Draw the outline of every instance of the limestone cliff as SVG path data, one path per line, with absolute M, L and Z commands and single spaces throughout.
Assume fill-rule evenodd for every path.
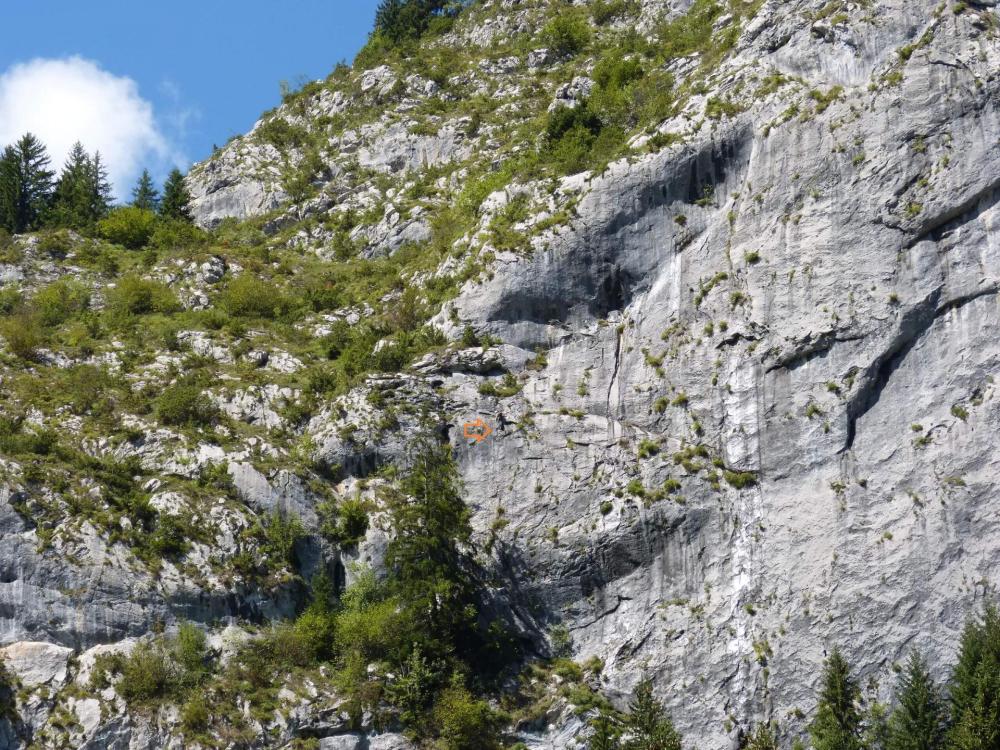
M 787 742 L 804 731 L 825 652 L 842 648 L 873 695 L 886 697 L 894 665 L 916 646 L 942 674 L 952 662 L 961 624 L 993 590 L 1000 558 L 996 468 L 1000 239 L 997 234 L 1000 162 L 1000 42 L 994 0 L 946 5 L 922 0 L 732 3 L 724 7 L 645 0 L 598 19 L 589 3 L 575 2 L 593 37 L 581 49 L 555 50 L 545 25 L 565 4 L 536 0 L 475 2 L 419 58 L 360 62 L 304 89 L 189 174 L 197 223 L 273 249 L 264 271 L 305 258 L 304 274 L 351 257 L 394 264 L 402 284 L 298 321 L 287 343 L 271 335 L 243 346 L 205 330 L 181 332 L 198 356 L 221 364 L 258 363 L 207 389 L 222 411 L 262 432 L 235 431 L 219 444 L 178 435 L 140 415 L 131 443 L 84 437 L 88 452 L 140 460 L 165 514 L 176 501 L 212 527 L 176 564 L 151 572 L 94 526 L 44 546 L 26 513 L 37 491 L 5 460 L 0 502 L 0 640 L 27 690 L 19 700 L 21 727 L 0 725 L 0 747 L 18 747 L 30 724 L 38 747 L 58 747 L 52 717 L 75 710 L 72 747 L 186 747 L 167 708 L 154 717 L 133 714 L 110 688 L 94 698 L 73 695 L 94 653 L 186 619 L 210 625 L 219 649 L 239 625 L 292 616 L 303 599 L 303 578 L 325 562 L 351 580 L 353 560 L 378 564 L 388 529 L 375 523 L 355 551 L 313 537 L 301 543 L 300 570 L 262 586 L 234 578 L 212 559 L 242 553 L 239 530 L 274 507 L 290 508 L 315 530 L 318 480 L 344 494 L 379 484 L 379 468 L 405 461 L 407 439 L 429 420 L 445 429 L 454 446 L 484 563 L 537 657 L 567 648 L 575 660 L 602 659 L 598 690 L 622 707 L 642 677 L 650 676 L 691 748 L 735 748 L 752 723 L 778 719 Z M 417 290 L 425 317 L 450 342 L 357 381 L 295 422 L 288 409 L 309 387 L 294 378 L 311 364 L 295 337 L 319 340 L 343 319 L 356 326 L 383 309 L 406 305 L 402 288 Z M 588 107 L 609 87 L 600 74 L 602 55 L 628 37 L 681 46 L 644 75 L 663 75 L 670 105 L 626 124 L 614 149 L 594 134 L 586 171 L 550 169 L 544 125 L 556 110 Z M 283 747 L 300 737 L 320 738 L 321 748 L 404 746 L 398 735 L 357 736 L 331 715 L 315 716 L 323 686 L 287 700 L 287 711 L 247 747 Z M 213 306 L 219 280 L 256 271 L 220 250 L 216 259 L 153 268 L 189 309 Z M 552 710 L 542 721 L 511 730 L 530 748 L 584 748 L 589 729 L 572 711 Z M 3 283 L 33 288 L 70 271 L 23 238 L 23 258 L 4 266 Z M 171 480 L 222 465 L 236 488 L 226 499 L 170 495 Z M 479 418 L 494 430 L 483 442 L 464 439 L 462 425 Z M 693 22 L 709 25 L 698 44 L 676 42 Z M 141 367 L 163 373 L 179 355 L 166 351 Z

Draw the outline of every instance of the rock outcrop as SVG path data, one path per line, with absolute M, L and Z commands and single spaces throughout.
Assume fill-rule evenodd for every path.
M 802 733 L 825 653 L 840 645 L 873 695 L 887 698 L 894 665 L 917 647 L 942 674 L 952 663 L 963 620 L 993 593 L 1000 559 L 998 409 L 1000 227 L 1000 38 L 994 1 L 947 7 L 925 0 L 836 3 L 770 1 L 713 17 L 717 35 L 735 28 L 731 45 L 702 69 L 696 52 L 664 63 L 680 96 L 677 111 L 632 136 L 626 154 L 601 169 L 560 177 L 499 181 L 477 198 L 474 226 L 450 239 L 453 256 L 406 279 L 417 287 L 478 263 L 430 320 L 453 345 L 373 377 L 297 420 L 287 409 L 302 398 L 301 361 L 264 340 L 254 385 L 210 388 L 217 407 L 242 426 L 294 433 L 309 469 L 339 492 L 363 492 L 384 466 L 405 464 L 408 441 L 431 418 L 454 446 L 479 543 L 536 655 L 552 654 L 552 633 L 567 634 L 573 659 L 603 661 L 599 689 L 621 707 L 648 675 L 691 747 L 736 749 L 752 723 L 779 719 L 786 739 Z M 348 253 L 379 263 L 436 240 L 435 224 L 471 181 L 504 174 L 504 160 L 538 143 L 506 144 L 504 126 L 450 109 L 448 103 L 483 96 L 516 121 L 519 108 L 576 108 L 595 91 L 593 58 L 562 58 L 534 39 L 522 55 L 490 55 L 491 39 L 536 30 L 547 3 L 496 0 L 475 4 L 439 42 L 481 60 L 433 80 L 386 65 L 352 72 L 284 105 L 190 173 L 197 223 L 212 228 L 227 218 L 256 221 L 261 233 L 325 261 Z M 21 512 L 31 492 L 16 480 L 0 490 L 0 644 L 23 684 L 57 689 L 80 668 L 67 654 L 148 634 L 155 622 L 262 622 L 292 615 L 305 598 L 300 580 L 265 589 L 222 575 L 208 558 L 245 550 L 240 532 L 276 509 L 293 512 L 315 531 L 322 494 L 283 465 L 293 454 L 276 440 L 239 445 L 236 431 L 216 455 L 196 444 L 180 447 L 150 430 L 144 441 L 118 448 L 164 473 L 225 463 L 233 493 L 210 508 L 211 531 L 184 564 L 155 573 L 135 569 L 123 550 L 91 525 L 56 549 L 41 552 L 37 528 Z M 110 693 L 101 704 L 73 699 L 86 747 L 178 747 L 172 717 L 135 718 Z M 402 736 L 364 734 L 303 710 L 274 735 L 290 743 L 307 724 L 322 748 L 409 748 Z M 374 526 L 355 552 L 306 541 L 298 552 L 310 571 L 329 566 L 346 583 L 352 559 L 378 565 L 389 529 Z M 571 713 L 517 734 L 530 748 L 581 748 L 590 728 Z M 635 19 L 641 33 L 690 9 L 644 0 Z M 47 268 L 27 263 L 0 267 L 0 284 L 27 285 Z M 277 119 L 301 134 L 284 153 L 266 138 Z M 481 418 L 493 431 L 485 441 L 466 439 L 462 425 Z M 288 181 L 305 163 L 311 193 L 293 197 Z M 522 245 L 503 246 L 497 225 L 525 205 L 510 221 Z M 324 337 L 338 321 L 367 317 L 345 309 L 340 317 L 311 321 Z M 0 747 L 19 747 L 12 727 L 0 723 Z M 26 719 L 39 730 L 49 710 L 39 703 Z M 216 359 L 210 332 L 198 353 Z M 341 133 L 324 132 L 317 122 L 344 124 Z M 265 455 L 271 472 L 253 467 Z

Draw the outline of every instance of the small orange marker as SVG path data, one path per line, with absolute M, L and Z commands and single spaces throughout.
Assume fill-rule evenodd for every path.
M 467 439 L 473 439 L 478 444 L 487 438 L 494 431 L 481 418 L 464 424 L 464 437 Z

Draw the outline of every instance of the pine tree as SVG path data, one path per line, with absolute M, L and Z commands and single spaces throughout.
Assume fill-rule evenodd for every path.
M 594 733 L 591 737 L 588 746 L 589 750 L 619 750 L 620 746 L 618 735 L 612 722 L 608 715 L 602 712 L 592 723 L 594 729 Z
M 890 734 L 888 707 L 883 703 L 878 701 L 876 695 L 870 695 L 867 709 L 864 713 L 863 722 L 862 747 L 866 750 L 888 750 Z
M 918 652 L 912 652 L 904 670 L 900 675 L 897 686 L 898 705 L 892 714 L 889 723 L 889 733 L 888 750 L 938 750 L 944 746 L 947 715 L 945 703 L 927 668 L 926 662 Z
M 91 213 L 95 220 L 99 220 L 107 215 L 111 207 L 113 194 L 107 170 L 102 161 L 100 152 L 96 151 L 91 162 L 89 188 L 91 200 Z
M 949 736 L 949 746 L 955 750 L 1000 750 L 1000 615 L 995 607 L 991 605 L 986 608 L 982 620 L 969 619 L 963 631 L 958 660 L 953 673 L 951 691 L 951 704 L 953 723 Z
M 653 697 L 652 681 L 647 679 L 639 683 L 629 707 L 628 727 L 632 736 L 625 745 L 626 750 L 681 750 L 682 739 L 662 705 Z
M 73 147 L 56 185 L 51 212 L 48 221 L 53 225 L 80 228 L 86 228 L 102 218 L 107 214 L 111 199 L 111 190 L 106 171 L 101 162 L 99 152 L 92 157 L 88 156 L 82 145 L 78 141 Z
M 160 198 L 148 169 L 144 169 L 132 194 L 133 198 L 132 205 L 138 208 L 151 211 L 157 211 L 159 207 Z
M 48 169 L 50 161 L 44 145 L 31 133 L 27 133 L 12 146 L 7 147 L 0 158 L 0 225 L 16 234 L 38 227 L 49 206 L 52 194 L 54 173 Z
M 403 495 L 394 498 L 390 505 L 395 536 L 387 547 L 386 556 L 396 594 L 409 604 L 413 616 L 426 623 L 426 630 L 433 640 L 424 645 L 428 657 L 436 658 L 435 648 L 446 644 L 469 645 L 475 624 L 474 587 L 463 550 L 471 540 L 470 512 L 462 498 L 460 481 L 450 445 L 437 443 L 429 437 L 416 440 L 411 453 L 411 469 L 402 483 Z
M 61 172 L 54 191 L 52 208 L 48 219 L 49 223 L 57 226 L 80 227 L 89 222 L 89 202 L 86 189 L 91 161 L 82 144 L 78 141 L 74 144 Z
M 778 750 L 778 744 L 771 727 L 767 724 L 759 724 L 750 736 L 743 748 L 745 750 Z
M 809 730 L 815 750 L 861 750 L 862 744 L 860 739 L 861 725 L 861 718 L 857 703 L 860 696 L 860 692 L 855 682 L 850 677 L 848 664 L 838 649 L 834 648 L 828 659 L 824 663 L 820 696 L 816 715 L 809 727 Z
M 72 148 L 55 187 L 51 209 L 47 221 L 50 225 L 78 228 L 86 228 L 103 217 L 107 212 L 111 196 L 111 191 L 106 172 L 100 162 L 99 154 L 91 158 L 84 149 L 81 143 L 77 142 Z
M 418 38 L 428 27 L 432 18 L 437 15 L 453 15 L 459 11 L 463 3 L 455 0 L 382 0 L 377 8 L 374 27 L 376 33 L 393 43 L 398 43 L 405 40 Z
M 176 168 L 170 172 L 164 185 L 162 199 L 159 206 L 160 214 L 167 218 L 171 218 L 191 222 L 192 218 L 189 206 L 191 197 L 186 187 L 183 174 Z

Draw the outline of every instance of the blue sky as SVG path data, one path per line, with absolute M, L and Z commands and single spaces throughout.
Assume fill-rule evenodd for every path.
M 323 79 L 340 59 L 351 60 L 370 32 L 377 0 L 276 0 L 139 2 L 120 0 L 33 0 L 5 4 L 4 27 L 23 31 L 6 35 L 0 50 L 0 141 L 7 142 L 26 127 L 43 130 L 57 163 L 70 142 L 79 137 L 90 150 L 101 149 L 113 166 L 112 174 L 120 193 L 143 162 L 159 177 L 176 161 L 183 166 L 210 155 L 213 144 L 222 145 L 230 136 L 247 131 L 261 113 L 279 103 L 279 82 Z M 49 64 L 29 64 L 40 59 Z

